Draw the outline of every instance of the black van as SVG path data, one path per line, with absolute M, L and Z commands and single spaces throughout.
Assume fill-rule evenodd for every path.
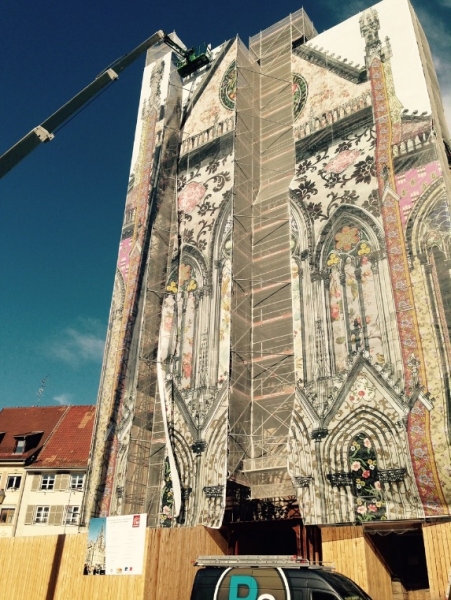
M 200 557 L 195 564 L 204 567 L 197 572 L 190 600 L 372 600 L 369 596 L 350 579 L 325 567 L 315 565 L 292 557 L 272 556 L 227 556 Z

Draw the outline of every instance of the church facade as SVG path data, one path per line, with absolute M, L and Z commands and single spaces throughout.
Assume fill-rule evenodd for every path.
M 420 25 L 408 0 L 384 1 L 319 35 L 302 9 L 250 39 L 249 49 L 237 37 L 212 51 L 212 64 L 183 79 L 178 74 L 175 54 L 164 45 L 148 50 L 102 375 L 87 510 L 94 516 L 147 512 L 152 527 L 204 526 L 218 528 L 231 523 L 299 520 L 304 526 L 373 525 L 394 522 L 448 521 L 451 502 L 451 347 L 450 210 L 449 137 L 429 49 Z

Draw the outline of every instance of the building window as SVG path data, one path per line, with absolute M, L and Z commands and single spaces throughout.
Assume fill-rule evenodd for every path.
M 84 474 L 72 474 L 71 476 L 70 485 L 70 489 L 73 490 L 83 490 L 84 478 Z
M 9 490 L 17 490 L 20 488 L 22 476 L 16 475 L 11 475 L 7 477 L 7 482 L 6 489 Z
M 50 508 L 49 506 L 37 506 L 34 518 L 34 523 L 37 524 L 46 524 L 48 523 Z
M 41 480 L 41 484 L 40 489 L 43 490 L 53 490 L 55 485 L 55 475 L 43 475 Z
M 21 454 L 25 452 L 25 448 L 26 440 L 24 439 L 17 439 L 15 448 L 14 453 L 17 454 Z
M 80 507 L 78 506 L 67 506 L 65 522 L 66 525 L 78 525 L 79 523 L 80 511 Z
M 14 508 L 2 508 L 0 512 L 0 525 L 7 525 L 12 524 L 15 510 Z

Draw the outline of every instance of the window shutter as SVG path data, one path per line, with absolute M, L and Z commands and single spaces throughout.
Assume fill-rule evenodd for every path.
M 35 505 L 28 505 L 26 510 L 25 521 L 25 525 L 29 525 L 33 524 L 34 506 Z
M 64 506 L 63 506 L 57 505 L 59 506 L 52 506 L 50 507 L 50 511 L 48 523 L 50 525 L 61 525 L 64 511 Z
M 69 487 L 70 475 L 66 474 L 58 474 L 56 477 L 56 482 L 55 489 L 60 491 L 64 491 L 68 489 Z
M 35 491 L 39 490 L 41 478 L 40 474 L 36 474 L 34 475 L 33 475 L 31 491 Z

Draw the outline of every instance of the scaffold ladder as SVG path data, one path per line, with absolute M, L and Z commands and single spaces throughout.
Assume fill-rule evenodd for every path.
M 276 567 L 295 568 L 321 569 L 330 571 L 335 569 L 334 563 L 327 563 L 311 561 L 298 556 L 286 555 L 235 555 L 221 556 L 213 555 L 211 556 L 199 556 L 194 563 L 195 566 L 204 567 L 268 567 L 272 568 Z

